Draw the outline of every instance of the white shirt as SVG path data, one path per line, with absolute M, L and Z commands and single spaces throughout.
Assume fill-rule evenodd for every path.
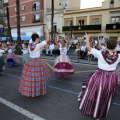
M 86 46 L 81 46 L 81 51 L 85 51 L 84 52 L 86 51 Z
M 101 51 L 105 51 L 106 49 L 106 48 L 103 44 L 101 47 Z
M 95 39 L 95 45 L 99 44 L 98 43 L 97 39 L 96 41 Z
M 32 52 L 29 47 L 29 49 L 30 57 L 33 58 L 40 58 L 40 51 L 42 48 L 43 47 L 48 44 L 45 42 L 47 41 L 42 41 L 41 43 L 37 44 L 34 50 Z
M 78 42 L 77 38 L 76 40 L 73 41 L 75 45 L 76 44 L 78 43 Z
M 120 45 L 118 43 L 115 50 L 117 51 L 120 51 Z
M 1 49 L 0 50 L 0 57 L 4 56 L 3 55 L 4 52 L 5 54 L 5 51 Z
M 102 43 L 105 43 L 105 39 L 103 37 L 102 39 Z
M 91 52 L 97 59 L 98 57 L 98 68 L 104 70 L 108 71 L 112 71 L 116 70 L 116 67 L 117 65 L 120 61 L 120 54 L 119 56 L 115 63 L 111 64 L 111 65 L 106 62 L 103 57 L 101 51 L 98 50 L 94 48 L 92 48 Z
M 23 54 L 28 54 L 29 52 L 29 50 L 28 49 L 24 49 L 22 50 Z
M 32 43 L 33 42 L 31 38 L 29 41 L 29 43 Z
M 61 55 L 64 54 L 66 55 L 67 53 L 67 48 L 66 47 L 62 48 L 62 47 L 58 49 L 60 49 L 60 53 Z
M 50 50 L 53 50 L 54 48 L 54 44 L 50 44 L 49 47 Z

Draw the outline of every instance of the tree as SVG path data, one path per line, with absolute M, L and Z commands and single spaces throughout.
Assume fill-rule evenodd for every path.
M 10 38 L 10 40 L 12 40 L 11 29 L 10 24 L 9 13 L 9 9 L 7 5 L 6 7 L 7 19 L 8 32 L 8 34 Z
M 53 24 L 54 20 L 54 0 L 52 0 L 51 9 L 52 9 L 51 22 L 51 40 L 53 40 L 53 36 L 54 28 Z
M 21 38 L 20 25 L 20 0 L 16 0 L 16 11 L 17 25 L 17 43 L 16 50 L 16 54 L 20 54 L 19 55 L 23 52 L 21 52 Z

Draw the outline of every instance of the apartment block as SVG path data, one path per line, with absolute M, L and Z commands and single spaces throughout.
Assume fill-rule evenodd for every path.
M 20 0 L 20 20 L 21 32 L 21 36 L 22 40 L 29 40 L 32 33 L 35 32 L 39 34 L 41 36 L 43 36 L 44 19 L 44 0 L 27 0 L 29 1 L 24 0 Z M 16 39 L 17 37 L 17 30 L 16 25 L 17 27 L 17 23 L 16 10 L 17 12 L 16 5 L 16 0 L 3 0 L 4 13 L 6 16 L 7 11 L 6 10 L 6 6 L 8 6 L 9 10 L 9 14 L 11 30 L 12 35 L 13 39 Z M 4 17 L 4 25 L 6 29 L 7 27 L 7 19 L 5 15 Z

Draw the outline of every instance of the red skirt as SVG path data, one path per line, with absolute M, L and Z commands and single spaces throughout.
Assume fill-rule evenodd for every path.
M 30 97 L 34 97 L 42 95 L 45 95 L 46 93 L 46 86 L 48 82 L 48 81 L 50 78 L 50 73 L 42 59 L 34 59 L 30 58 L 25 64 L 23 69 L 22 72 L 20 79 L 19 88 L 19 92 L 24 96 Z

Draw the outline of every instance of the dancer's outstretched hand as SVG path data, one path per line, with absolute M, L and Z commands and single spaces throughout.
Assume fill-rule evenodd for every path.
M 85 35 L 83 37 L 87 39 L 88 37 L 89 39 L 89 35 L 85 32 Z
M 45 28 L 44 31 L 45 33 L 49 33 L 49 32 L 48 28 Z

